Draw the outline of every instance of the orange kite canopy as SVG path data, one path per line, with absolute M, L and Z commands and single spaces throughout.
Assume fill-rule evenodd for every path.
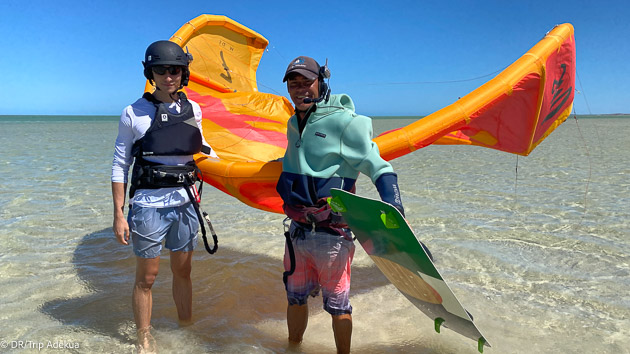
M 199 103 L 202 109 L 204 137 L 220 157 L 216 159 L 198 155 L 194 157 L 202 172 L 204 181 L 255 208 L 282 214 L 282 201 L 274 188 L 282 169 L 281 162 L 270 162 L 283 156 L 286 148 L 286 124 L 293 112 L 293 107 L 285 97 L 258 92 L 256 74 L 259 62 L 268 42 L 262 35 L 224 16 L 201 15 L 182 26 L 170 40 L 178 44 L 193 55 L 190 84 L 184 89 L 189 98 Z M 374 139 L 385 159 L 390 160 L 431 144 L 453 144 L 476 145 L 522 155 L 527 155 L 558 126 L 567 119 L 572 107 L 575 77 L 575 47 L 572 24 L 563 24 L 555 27 L 533 48 L 492 80 L 450 105 L 405 127 L 384 133 Z M 144 91 L 152 91 L 152 87 L 147 83 Z
M 575 47 L 573 26 L 569 23 L 557 26 L 529 51 L 493 79 L 454 103 L 426 117 L 398 130 L 387 132 L 373 140 L 379 145 L 381 155 L 387 159 L 393 159 L 431 144 L 454 144 L 477 145 L 526 156 L 559 125 L 565 121 L 571 111 L 574 96 L 575 70 Z

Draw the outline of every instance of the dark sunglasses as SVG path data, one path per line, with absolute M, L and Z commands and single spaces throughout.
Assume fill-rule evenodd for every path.
M 170 75 L 176 75 L 182 72 L 182 67 L 180 66 L 171 66 L 167 67 L 163 66 L 154 66 L 153 65 L 152 70 L 155 74 L 162 75 L 166 74 L 167 70 Z

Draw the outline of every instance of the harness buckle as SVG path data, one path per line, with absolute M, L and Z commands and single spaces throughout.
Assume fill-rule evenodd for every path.
M 289 223 L 287 222 L 291 220 L 289 217 L 286 217 L 283 221 L 284 231 L 285 233 L 289 231 L 290 227 Z
M 317 219 L 314 213 L 308 213 L 310 214 L 306 214 L 306 220 L 311 223 L 312 228 L 311 231 L 311 236 L 315 236 L 316 232 Z

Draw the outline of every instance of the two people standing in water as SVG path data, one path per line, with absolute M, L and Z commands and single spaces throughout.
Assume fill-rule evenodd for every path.
M 285 229 L 286 244 L 284 260 L 289 342 L 292 347 L 301 344 L 308 322 L 308 297 L 322 293 L 324 308 L 331 316 L 335 342 L 339 353 L 349 353 L 352 333 L 352 307 L 349 300 L 351 266 L 355 248 L 351 232 L 340 216 L 330 210 L 326 202 L 332 187 L 354 192 L 359 172 L 371 178 L 381 197 L 404 213 L 396 176 L 391 165 L 381 158 L 377 146 L 372 140 L 372 119 L 355 113 L 353 102 L 347 94 L 332 95 L 325 81 L 330 75 L 327 66 L 321 66 L 312 58 L 301 56 L 290 62 L 283 78 L 296 112 L 288 121 L 287 132 L 288 146 L 283 160 L 283 170 L 276 188 L 284 203 L 283 208 L 290 222 Z M 120 120 L 111 178 L 114 209 L 113 229 L 119 243 L 127 245 L 131 242 L 136 258 L 136 274 L 132 297 L 133 311 L 137 330 L 139 351 L 155 352 L 155 343 L 150 332 L 152 302 L 151 289 L 158 272 L 162 241 L 170 251 L 173 295 L 180 323 L 187 324 L 192 320 L 192 303 L 191 260 L 201 222 L 194 187 L 197 171 L 192 155 L 200 153 L 218 157 L 203 138 L 200 107 L 180 91 L 188 82 L 191 56 L 176 44 L 168 41 L 157 41 L 147 48 L 143 64 L 145 76 L 156 88 L 123 110 Z M 124 215 L 127 184 L 130 184 L 130 211 Z M 129 169 L 133 175 L 128 182 Z

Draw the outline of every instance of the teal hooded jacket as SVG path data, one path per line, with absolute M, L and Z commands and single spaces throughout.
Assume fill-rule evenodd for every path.
M 329 101 L 317 103 L 315 110 L 305 116 L 306 122 L 301 133 L 297 115 L 292 116 L 288 121 L 287 132 L 288 145 L 283 160 L 283 170 L 276 188 L 286 205 L 297 206 L 312 206 L 321 204 L 322 198 L 330 197 L 330 188 L 337 188 L 353 192 L 359 173 L 367 175 L 376 186 L 382 199 L 402 209 L 402 205 L 397 183 L 397 177 L 390 163 L 381 158 L 378 147 L 372 140 L 372 118 L 356 114 L 354 104 L 347 94 L 330 95 Z

